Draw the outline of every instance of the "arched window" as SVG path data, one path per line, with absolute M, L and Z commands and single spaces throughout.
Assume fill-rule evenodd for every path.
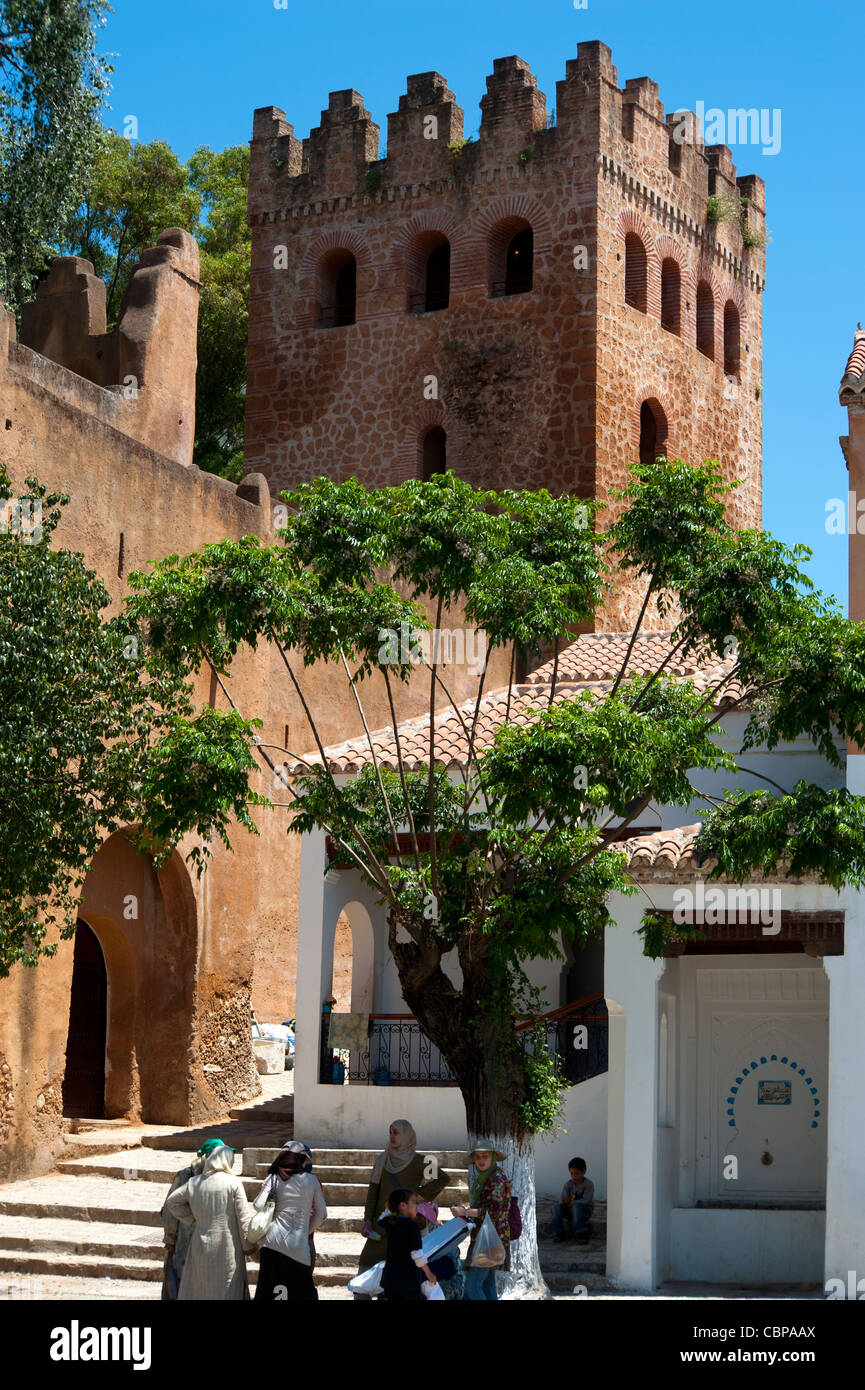
M 531 292 L 533 285 L 533 230 L 528 222 L 519 218 L 507 218 L 494 228 L 491 236 L 489 258 L 489 293 L 491 297 L 500 297 Z
M 639 458 L 640 463 L 655 463 L 658 458 L 666 455 L 667 421 L 663 409 L 655 399 L 642 402 L 640 409 L 640 425 Z
M 413 313 L 433 312 L 449 308 L 451 245 L 442 233 L 428 232 L 416 238 L 409 247 L 407 262 L 407 310 Z
M 644 313 L 647 307 L 647 257 L 645 247 L 640 237 L 634 233 L 628 233 L 625 239 L 625 303 Z
M 725 303 L 723 325 L 724 349 L 724 371 L 726 375 L 738 378 L 740 374 L 740 320 L 738 308 L 733 301 L 729 300 Z
M 425 302 L 424 307 L 427 312 L 431 312 L 446 309 L 449 303 L 450 269 L 450 244 L 445 240 L 431 251 L 426 264 Z
M 325 256 L 319 266 L 317 292 L 317 327 L 322 328 L 333 328 L 351 325 L 356 322 L 356 288 L 357 266 L 355 258 L 348 250 L 334 249 Z
M 435 474 L 445 472 L 447 467 L 446 450 L 446 432 L 439 426 L 434 426 L 425 433 L 421 442 L 422 452 L 421 466 L 423 480 L 427 481 Z
M 698 282 L 696 300 L 696 343 L 698 350 L 710 360 L 714 361 L 714 299 L 711 287 L 706 280 Z
M 681 336 L 681 276 L 679 264 L 673 257 L 663 259 L 661 270 L 661 326 L 677 336 Z

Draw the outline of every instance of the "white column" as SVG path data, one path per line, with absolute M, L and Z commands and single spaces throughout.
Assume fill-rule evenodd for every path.
M 865 1114 L 862 1067 L 865 1049 L 865 894 L 851 889 L 842 896 L 845 912 L 844 955 L 824 957 L 824 967 L 829 978 L 829 1078 L 827 1104 L 827 1157 L 825 1279 L 841 1278 L 847 1286 L 849 1271 L 856 1271 L 856 1279 L 865 1279 Z M 852 794 L 865 796 L 865 754 L 850 754 L 847 766 L 847 786 Z
M 610 1015 L 609 1050 L 607 1213 L 607 1273 L 623 1287 L 647 1292 L 656 1287 L 656 1246 L 655 1227 L 657 1144 L 658 1052 L 658 981 L 665 968 L 665 961 L 647 959 L 642 953 L 642 939 L 636 935 L 643 907 L 628 900 L 615 903 L 612 911 L 618 925 L 607 930 L 605 942 L 605 991 Z
M 329 992 L 332 975 L 332 935 L 329 952 L 325 927 L 325 834 L 317 829 L 302 837 L 299 887 L 296 999 L 295 1133 L 304 1133 L 304 1111 L 311 1103 L 313 1090 L 318 1083 L 320 1059 L 320 1032 L 322 1005 Z

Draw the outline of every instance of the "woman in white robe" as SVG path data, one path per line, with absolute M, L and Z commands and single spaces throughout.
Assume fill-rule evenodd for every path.
M 249 1298 L 244 1250 L 253 1209 L 247 1200 L 241 1179 L 233 1174 L 233 1151 L 223 1145 L 208 1156 L 201 1171 L 168 1196 L 165 1209 L 180 1221 L 193 1226 L 177 1300 L 241 1300 Z

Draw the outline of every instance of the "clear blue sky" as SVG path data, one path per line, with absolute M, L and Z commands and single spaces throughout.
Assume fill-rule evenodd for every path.
M 289 0 L 285 10 L 268 0 L 114 0 L 101 47 L 116 54 L 109 123 L 120 129 L 125 115 L 137 115 L 141 140 L 164 139 L 185 159 L 199 143 L 218 148 L 250 139 L 253 108 L 270 104 L 282 107 L 301 138 L 317 123 L 329 91 L 354 86 L 386 134 L 386 114 L 396 108 L 407 74 L 435 69 L 444 74 L 466 113 L 466 134 L 474 134 L 479 120 L 478 103 L 494 58 L 516 52 L 529 62 L 552 108 L 556 84 L 580 40 L 601 39 L 612 48 L 621 86 L 628 77 L 647 75 L 657 81 L 665 108 L 781 108 L 782 143 L 775 157 L 748 146 L 732 146 L 739 174 L 758 172 L 767 182 L 767 220 L 772 233 L 764 307 L 764 525 L 785 541 L 807 543 L 813 550 L 812 579 L 846 605 L 846 538 L 825 533 L 826 499 L 847 494 L 847 476 L 837 439 L 847 421 L 837 402 L 838 384 L 858 319 L 865 321 L 865 181 L 862 158 L 863 12 L 856 0 L 727 0 L 722 4 L 685 4 L 680 0 L 588 0 L 587 9 L 574 9 L 573 0 L 331 0 L 318 4 Z

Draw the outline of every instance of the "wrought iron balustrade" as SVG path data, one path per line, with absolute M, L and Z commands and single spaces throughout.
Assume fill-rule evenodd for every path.
M 409 1015 L 370 1015 L 368 1046 L 362 1051 L 334 1048 L 329 1041 L 330 1014 L 322 1016 L 319 1081 L 323 1084 L 356 1084 L 434 1086 L 454 1086 L 458 1084 L 439 1050 L 423 1033 L 416 1019 Z M 524 1023 L 517 1029 L 521 1042 L 530 1051 L 536 1046 L 537 1028 L 541 1027 L 548 1050 L 560 1060 L 563 1076 L 570 1086 L 605 1072 L 608 1066 L 608 1016 L 603 995 L 596 995 L 541 1017 L 536 1024 Z

